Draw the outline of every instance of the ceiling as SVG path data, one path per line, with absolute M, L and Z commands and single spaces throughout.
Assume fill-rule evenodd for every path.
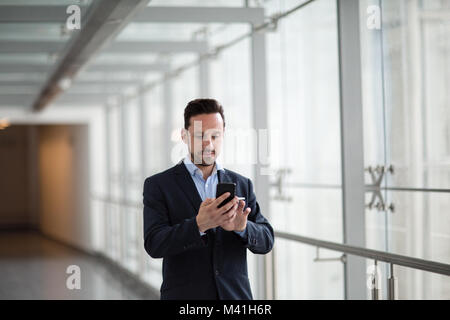
M 105 9 L 114 0 L 0 0 L 0 107 L 14 107 L 36 112 L 51 105 L 78 104 L 103 104 L 112 96 L 116 96 L 132 87 L 137 87 L 160 76 L 170 68 L 193 60 L 200 54 L 207 52 L 215 40 L 206 41 L 205 25 L 210 30 L 220 30 L 224 25 L 248 23 L 252 18 L 251 12 L 227 11 L 242 8 L 246 1 L 238 0 L 155 0 L 116 0 L 117 6 L 110 5 L 109 10 Z M 74 3 L 81 9 L 81 30 L 67 30 L 66 23 L 70 15 L 65 10 Z M 188 10 L 200 7 L 208 11 Z

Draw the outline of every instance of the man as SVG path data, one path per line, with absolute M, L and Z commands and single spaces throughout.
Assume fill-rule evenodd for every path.
M 253 299 L 248 277 L 246 254 L 248 249 L 255 254 L 266 254 L 272 249 L 274 240 L 273 229 L 261 213 L 250 180 L 232 171 L 224 169 L 216 160 L 221 151 L 225 126 L 223 107 L 214 99 L 198 99 L 189 102 L 184 112 L 184 128 L 181 132 L 183 141 L 188 145 L 189 155 L 170 169 L 147 178 L 144 185 L 144 245 L 147 252 L 152 258 L 163 258 L 163 282 L 161 288 L 161 299 Z M 231 194 L 226 193 L 216 199 L 215 195 L 218 182 L 236 182 L 236 197 L 222 207 L 217 206 Z M 246 201 L 238 200 L 237 196 L 244 197 Z

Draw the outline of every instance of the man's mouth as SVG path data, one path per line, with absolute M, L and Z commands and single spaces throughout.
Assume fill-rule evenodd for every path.
M 211 152 L 203 152 L 203 156 L 210 156 L 215 154 L 215 152 L 213 151 Z

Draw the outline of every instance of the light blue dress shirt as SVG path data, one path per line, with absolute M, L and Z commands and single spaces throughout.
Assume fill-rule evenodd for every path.
M 218 181 L 218 176 L 217 171 L 225 172 L 225 170 L 216 160 L 214 170 L 209 177 L 205 180 L 202 172 L 191 160 L 189 156 L 186 156 L 183 161 L 193 180 L 200 196 L 203 202 L 207 198 L 215 198 Z M 238 234 L 243 236 L 246 232 L 246 228 L 243 232 L 234 231 Z M 204 235 L 205 233 L 200 232 L 201 235 Z
M 183 161 L 193 180 L 195 184 L 202 201 L 205 201 L 206 198 L 215 198 L 218 181 L 218 176 L 217 171 L 220 170 L 224 172 L 225 170 L 217 161 L 213 170 L 210 176 L 206 180 L 204 180 L 202 171 L 193 163 L 189 157 L 185 157 Z

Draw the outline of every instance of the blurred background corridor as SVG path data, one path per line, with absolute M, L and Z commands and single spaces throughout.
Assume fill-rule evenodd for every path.
M 0 0 L 0 299 L 159 299 L 162 259 L 152 259 L 144 250 L 142 216 L 142 192 L 145 178 L 173 166 L 188 153 L 179 133 L 183 125 L 183 110 L 189 101 L 203 96 L 217 99 L 224 107 L 227 124 L 222 160 L 223 166 L 252 179 L 261 211 L 276 230 L 274 251 L 265 256 L 248 253 L 250 283 L 256 299 L 450 299 L 450 0 Z M 76 275 L 80 275 L 80 289 L 69 286 Z

